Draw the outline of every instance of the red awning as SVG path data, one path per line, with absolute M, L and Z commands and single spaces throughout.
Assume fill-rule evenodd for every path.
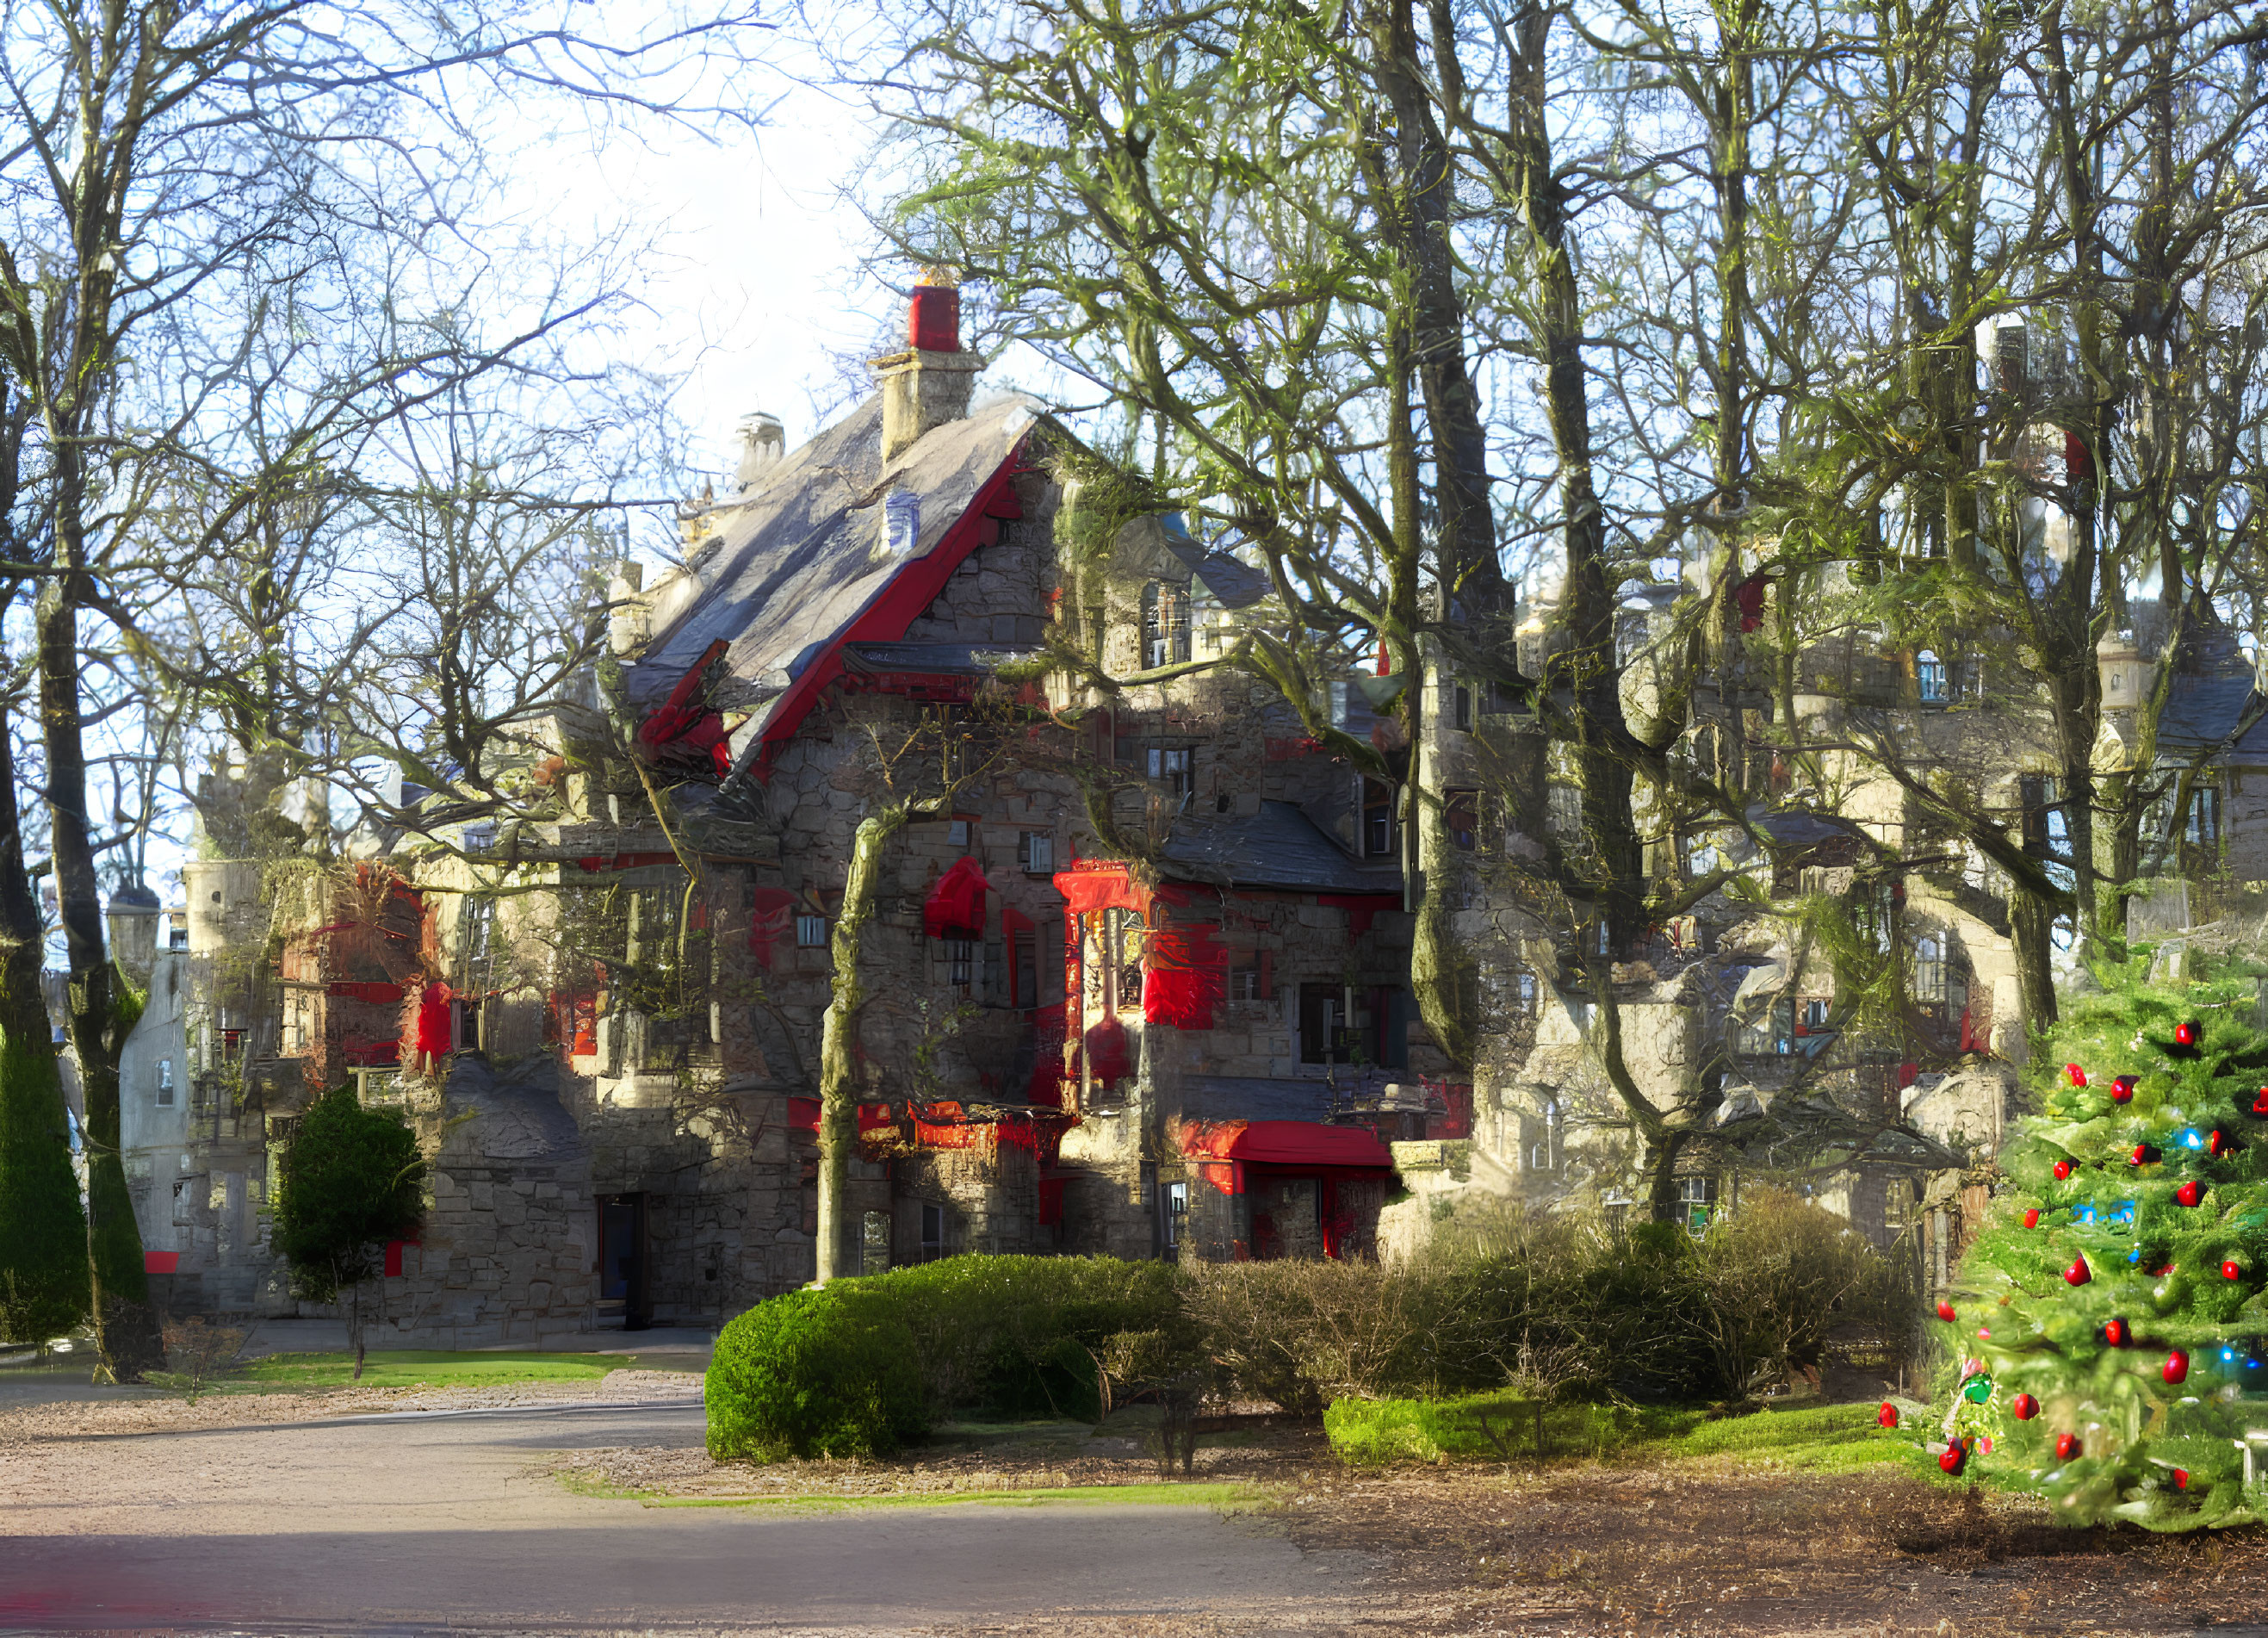
M 1361 1128 L 1282 1120 L 1253 1122 L 1187 1122 L 1182 1134 L 1182 1153 L 1195 1158 L 1277 1165 L 1391 1169 L 1394 1163 L 1390 1150 L 1370 1132 Z
M 1108 908 L 1130 910 L 1147 916 L 1152 894 L 1133 880 L 1125 864 L 1103 861 L 1081 861 L 1071 869 L 1056 873 L 1053 882 L 1072 913 L 1084 914 Z
M 973 858 L 964 857 L 949 867 L 932 886 L 924 905 L 924 932 L 932 938 L 981 937 L 984 928 L 987 885 L 981 868 Z
M 821 1129 L 821 1103 L 816 1098 L 792 1096 L 789 1099 L 791 1127 L 815 1134 Z M 860 1135 L 882 1128 L 895 1128 L 896 1122 L 887 1103 L 862 1103 L 857 1106 Z

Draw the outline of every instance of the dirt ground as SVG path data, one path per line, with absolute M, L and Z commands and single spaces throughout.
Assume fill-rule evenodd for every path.
M 1332 1461 L 1316 1428 L 1278 1426 L 1208 1436 L 1193 1477 L 1252 1487 L 1231 1533 L 1269 1536 L 1307 1565 L 1344 1565 L 1308 1596 L 1286 1595 L 1301 1572 L 1235 1558 L 1254 1603 L 1169 1610 L 1130 1598 L 1108 1615 L 1066 1598 L 1046 1620 L 972 1618 L 988 1595 L 976 1586 L 956 1612 L 887 1628 L 898 1632 L 1139 1634 L 1152 1638 L 1270 1632 L 1395 1634 L 1739 1635 L 2160 1634 L 2210 1630 L 2268 1638 L 2268 1531 L 2176 1538 L 2057 1529 L 2027 1501 L 1926 1485 L 1891 1472 L 1822 1475 L 1725 1458 L 1351 1471 Z M 498 1495 L 552 1531 L 593 1506 L 622 1509 L 608 1539 L 684 1538 L 762 1525 L 748 1509 L 658 1509 L 637 1505 L 667 1499 L 919 1496 L 1157 1481 L 1141 1412 L 1116 1417 L 1099 1437 L 1079 1424 L 955 1428 L 902 1460 L 716 1465 L 699 1449 L 698 1376 L 621 1371 L 599 1383 L 231 1396 L 189 1405 L 144 1397 L 0 1409 L 0 1492 L 70 1498 L 65 1509 L 30 1531 L 122 1532 L 146 1542 L 232 1502 L 210 1432 L 328 1423 L 330 1445 L 308 1450 L 309 1472 L 386 1473 L 384 1451 L 410 1487 L 422 1463 L 470 1460 L 456 1504 L 480 1513 Z M 791 1531 L 906 1532 L 902 1552 L 922 1553 L 939 1532 L 979 1531 L 1057 1513 L 920 1508 L 821 1518 L 766 1508 L 784 1546 Z M 495 1427 L 427 1422 L 448 1446 L 351 1428 L 335 1419 L 369 1411 L 529 1409 L 600 1398 L 625 1406 L 578 1437 L 554 1418 Z M 244 1479 L 246 1517 L 274 1481 Z M 174 1462 L 188 1463 L 176 1487 L 161 1477 Z M 1070 1509 L 1052 1529 L 1079 1530 Z
M 1292 1428 L 1240 1436 L 1199 1449 L 1196 1478 L 1250 1480 L 1277 1498 L 1259 1516 L 1307 1552 L 1356 1552 L 1375 1567 L 1366 1590 L 1388 1594 L 1363 1632 L 1679 1635 L 2162 1634 L 2211 1630 L 2268 1637 L 2268 1531 L 2248 1530 L 2178 1538 L 2058 1528 L 2028 1500 L 1931 1486 L 1891 1472 L 1818 1475 L 1720 1458 L 1675 1462 L 1349 1470 L 1331 1459 L 1318 1430 Z M 554 1469 L 573 1483 L 654 1496 L 864 1494 L 1154 1481 L 1157 1469 L 1138 1436 L 1073 1439 L 1044 1435 L 1025 1439 L 974 1437 L 891 1463 L 712 1464 L 699 1450 L 595 1450 L 577 1453 Z

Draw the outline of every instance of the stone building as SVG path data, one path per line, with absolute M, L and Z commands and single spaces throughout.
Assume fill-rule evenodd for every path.
M 959 345 L 956 291 L 922 288 L 873 397 L 795 449 L 774 417 L 751 417 L 732 491 L 687 513 L 682 563 L 616 572 L 609 653 L 549 712 L 514 816 L 357 833 L 346 861 L 203 860 L 188 868 L 178 924 L 145 939 L 152 1000 L 125 1055 L 128 1162 L 145 1241 L 179 1302 L 284 1312 L 293 1301 L 265 1235 L 274 1159 L 312 1089 L 348 1080 L 416 1125 L 434 1165 L 420 1240 L 387 1249 L 383 1318 L 404 1339 L 524 1343 L 589 1326 L 713 1324 L 814 1272 L 820 1070 L 845 909 L 857 928 L 861 1004 L 840 1015 L 861 1107 L 850 1201 L 869 1269 L 973 1251 L 1226 1258 L 1390 1254 L 1476 1198 L 1627 1210 L 1636 1138 L 1599 1065 L 1595 1000 L 1570 980 L 1572 937 L 1521 888 L 1538 841 L 1510 821 L 1506 790 L 1540 777 L 1545 826 L 1573 825 L 1577 804 L 1536 718 L 1432 650 L 1417 677 L 1348 662 L 1308 705 L 1341 730 L 1427 762 L 1449 822 L 1413 875 L 1394 790 L 1329 756 L 1285 701 L 1220 659 L 1248 627 L 1281 620 L 1263 573 L 1127 498 L 1124 483 L 1029 398 L 977 390 L 983 361 Z M 1613 968 L 1624 1059 L 1644 1096 L 1688 1122 L 1675 1183 L 1695 1229 L 1761 1183 L 1802 1188 L 1886 1245 L 1918 1236 L 1936 1267 L 2010 1111 L 2024 1036 L 2005 921 L 1979 860 L 1882 872 L 1931 833 L 1904 793 L 1852 754 L 1825 752 L 1813 789 L 1771 787 L 1745 828 L 1693 832 L 1644 811 L 1651 874 L 1690 882 L 1731 868 L 1756 890 L 1705 896 Z M 1877 696 L 1937 757 L 1986 765 L 1994 801 L 2052 824 L 2040 729 L 1924 653 L 1892 663 L 1849 641 L 1808 652 L 1793 712 L 1816 729 Z M 1617 633 L 1626 711 L 1676 714 L 1695 758 L 1767 745 L 1756 689 L 1686 667 L 1688 615 L 1705 585 L 1635 587 Z M 2220 649 L 2197 645 L 2198 678 L 2176 690 L 2159 756 L 2205 755 L 2198 847 L 2225 837 L 2268 787 L 2250 760 L 2256 696 Z M 1475 968 L 1480 1050 L 1470 1083 L 1452 1071 L 1412 1003 L 1410 953 L 1419 892 L 1440 894 Z M 1837 988 L 1847 963 L 1793 904 L 1807 894 L 1840 904 L 1846 933 L 1903 952 L 1892 1029 Z M 200 807 L 247 813 L 277 800 L 257 767 L 222 771 Z M 1528 609 L 1518 638 L 1529 671 L 1553 639 L 1549 609 Z M 1424 744 L 1403 746 L 1393 700 L 1423 689 Z M 873 842 L 871 901 L 845 905 L 864 826 Z M 122 903 L 119 927 L 163 919 Z

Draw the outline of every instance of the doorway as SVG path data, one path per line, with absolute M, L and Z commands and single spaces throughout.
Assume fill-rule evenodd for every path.
M 652 1308 L 648 1288 L 646 1201 L 642 1192 L 598 1196 L 599 1240 L 597 1295 L 600 1309 L 622 1312 L 625 1331 L 644 1330 L 651 1324 Z

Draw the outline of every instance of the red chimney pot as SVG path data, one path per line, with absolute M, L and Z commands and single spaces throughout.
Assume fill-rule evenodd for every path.
M 917 350 L 943 352 L 959 352 L 960 291 L 956 286 L 924 284 L 917 286 L 912 291 L 909 313 L 909 345 Z

